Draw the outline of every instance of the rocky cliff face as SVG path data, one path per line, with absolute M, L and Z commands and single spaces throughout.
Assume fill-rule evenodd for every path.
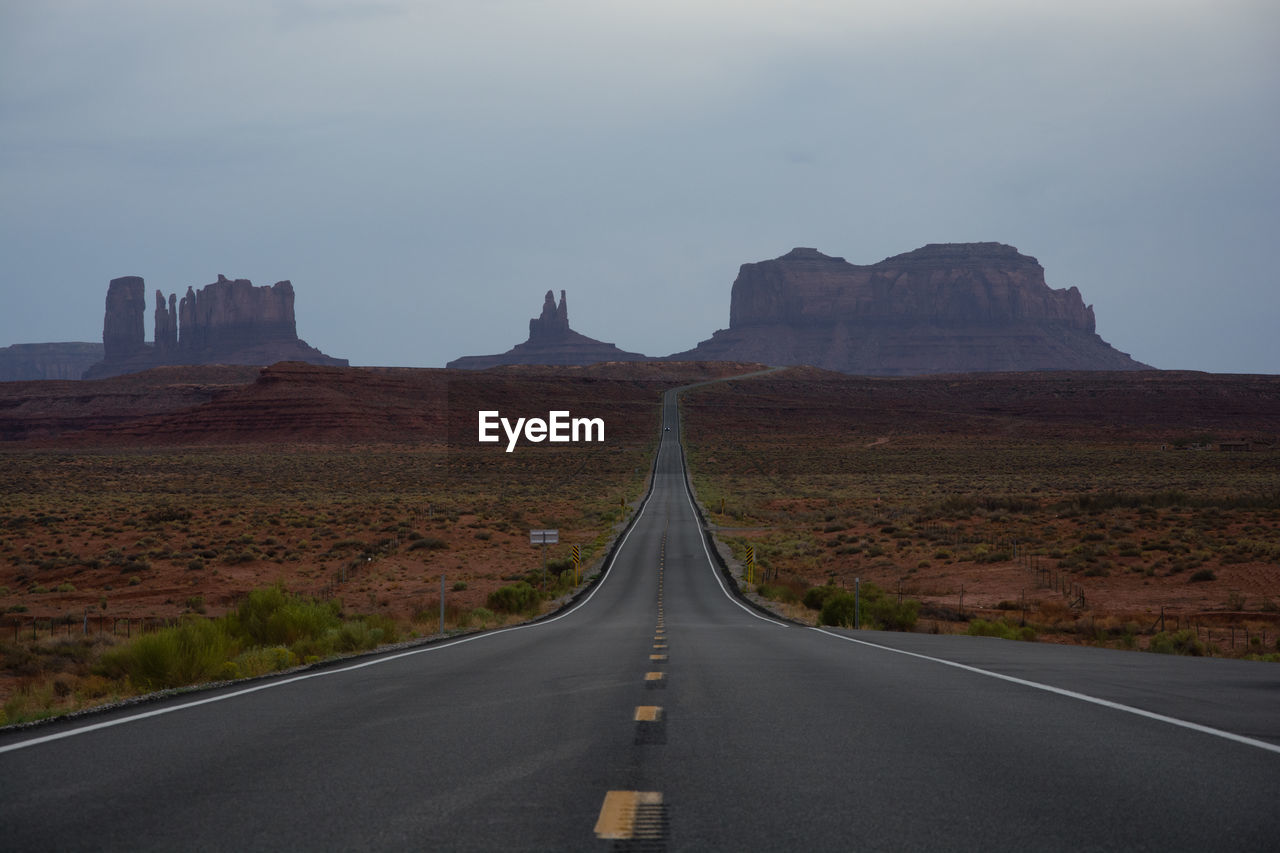
M 49 342 L 51 343 L 17 344 L 0 348 L 0 382 L 43 380 L 78 380 L 89 367 L 103 359 L 104 353 L 104 344 L 93 342 Z
M 246 279 L 229 280 L 220 274 L 217 283 L 204 287 L 197 293 L 191 286 L 178 304 L 178 347 L 184 350 L 234 349 L 269 342 L 287 342 L 297 340 L 294 312 L 294 293 L 291 281 L 280 281 L 270 287 L 255 287 Z
M 539 317 L 529 319 L 529 342 L 554 342 L 571 333 L 567 315 L 567 299 L 562 289 L 560 302 L 557 307 L 552 290 L 548 290 L 545 296 L 542 311 Z
M 122 361 L 145 352 L 143 317 L 145 306 L 144 282 L 141 277 L 129 276 L 110 280 L 107 296 L 103 333 L 104 361 Z
M 864 267 L 802 247 L 774 260 L 743 265 L 732 288 L 730 327 L 673 359 L 757 360 L 773 364 L 805 364 L 852 373 L 878 375 L 1041 370 L 1121 370 L 1146 368 L 1096 336 L 1094 314 L 1075 287 L 1054 290 L 1045 283 L 1044 270 L 1037 260 L 1000 243 L 934 244 Z
M 647 359 L 643 354 L 622 351 L 612 344 L 592 339 L 572 330 L 568 324 L 566 294 L 562 289 L 559 305 L 555 302 L 553 291 L 547 291 L 540 316 L 529 321 L 529 339 L 503 354 L 461 357 L 448 363 L 447 368 L 478 370 L 503 365 L 585 365 L 615 361 L 638 361 Z
M 331 358 L 297 338 L 292 284 L 286 280 L 267 287 L 254 287 L 248 279 L 230 280 L 220 274 L 217 281 L 198 290 L 191 287 L 179 302 L 173 293 L 166 299 L 161 291 L 156 291 L 154 344 L 148 345 L 143 339 L 144 287 L 142 278 L 132 277 L 112 280 L 109 288 L 104 329 L 104 358 L 85 372 L 83 378 L 102 378 L 164 365 L 221 364 L 266 365 L 285 360 L 339 366 L 347 366 L 347 360 Z

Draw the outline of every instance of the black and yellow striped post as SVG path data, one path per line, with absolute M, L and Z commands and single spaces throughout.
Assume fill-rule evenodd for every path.
M 580 546 L 576 544 L 571 546 L 571 554 L 574 567 L 574 577 L 575 587 L 580 581 Z
M 755 555 L 753 546 L 747 546 L 746 555 L 746 561 L 747 565 L 746 578 L 748 583 L 755 583 Z

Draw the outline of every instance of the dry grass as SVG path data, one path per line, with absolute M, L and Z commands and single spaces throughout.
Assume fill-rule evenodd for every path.
M 835 380 L 823 380 L 820 397 L 810 397 L 803 382 L 771 387 L 757 400 L 748 382 L 699 390 L 688 395 L 684 406 L 691 467 L 698 494 L 738 560 L 752 544 L 758 564 L 784 583 L 852 585 L 855 577 L 923 601 L 921 624 L 950 632 L 974 617 L 1033 621 L 1044 639 L 1143 646 L 1157 629 L 1162 607 L 1169 630 L 1199 626 L 1203 637 L 1211 629 L 1218 654 L 1243 656 L 1277 652 L 1280 623 L 1280 452 L 1235 454 L 1179 449 L 1142 431 L 1133 433 L 1038 435 L 1047 429 L 1031 421 L 1021 437 L 972 420 L 961 430 L 940 412 L 876 410 L 877 427 L 887 433 L 870 440 L 855 419 L 832 417 Z

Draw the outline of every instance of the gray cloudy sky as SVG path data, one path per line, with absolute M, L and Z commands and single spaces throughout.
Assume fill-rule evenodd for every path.
M 740 264 L 775 257 L 801 245 L 866 264 L 933 242 L 1002 241 L 1040 259 L 1051 287 L 1077 286 L 1096 310 L 1103 339 L 1157 367 L 1280 374 L 1276 248 L 1280 229 L 1280 5 L 1273 0 L 924 0 L 867 3 L 856 0 L 433 0 L 369 3 L 316 0 L 174 2 L 3 0 L 0 12 L 0 343 L 99 339 L 108 279 L 135 274 L 167 293 L 227 276 L 295 283 L 299 334 L 312 345 L 361 365 L 440 366 L 453 357 L 503 351 L 523 339 L 547 289 L 566 289 L 575 330 L 653 356 L 687 349 L 728 323 L 730 288 Z

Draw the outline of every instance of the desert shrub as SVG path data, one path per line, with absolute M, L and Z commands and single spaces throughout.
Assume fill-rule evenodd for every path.
M 495 622 L 497 618 L 495 613 L 490 609 L 483 607 L 478 607 L 464 613 L 464 617 L 461 621 L 463 627 L 473 624 L 477 624 L 482 628 L 487 626 L 490 622 Z
M 141 636 L 129 644 L 107 651 L 99 662 L 100 674 L 115 678 L 126 676 L 136 688 L 147 690 L 164 689 L 188 685 L 216 678 L 235 647 L 235 641 L 228 633 L 224 622 L 195 618 L 185 620 L 177 626 Z
M 979 636 L 994 637 L 1013 640 L 1033 641 L 1036 637 L 1036 631 L 1029 626 L 1020 626 L 1006 620 L 989 621 L 980 619 L 970 621 L 966 633 L 971 636 Z
M 1172 633 L 1160 632 L 1153 636 L 1148 647 L 1149 651 L 1157 653 L 1193 656 L 1203 656 L 1208 652 L 1203 642 L 1199 640 L 1194 631 L 1187 629 Z
M 400 628 L 389 617 L 378 615 L 362 615 L 339 623 L 329 625 L 322 630 L 302 637 L 287 647 L 295 659 L 311 662 L 330 656 L 374 649 L 380 645 L 398 641 Z
M 1192 574 L 1188 582 L 1206 582 L 1216 580 L 1216 573 L 1211 569 L 1201 569 Z
M 290 668 L 298 662 L 297 657 L 285 646 L 272 646 L 270 647 L 254 647 L 241 653 L 223 669 L 220 675 L 225 678 L 254 677 Z
M 854 627 L 856 607 L 855 596 L 851 593 L 840 591 L 826 596 L 820 611 L 819 624 L 843 627 Z
M 813 587 L 806 594 L 806 605 L 808 605 L 809 594 L 820 589 L 824 598 L 820 609 L 819 624 L 825 624 L 852 627 L 855 623 L 855 600 L 858 608 L 858 624 L 864 627 L 882 630 L 903 631 L 913 631 L 918 618 L 919 601 L 909 599 L 900 602 L 886 594 L 883 589 L 872 583 L 861 584 L 857 594 L 832 587 Z
M 910 631 L 914 629 L 918 616 L 919 602 L 910 599 L 899 602 L 885 595 L 879 595 L 863 603 L 864 622 L 870 627 L 892 631 Z
M 319 637 L 341 624 L 337 601 L 322 602 L 303 598 L 288 593 L 278 585 L 252 591 L 228 619 L 233 634 L 243 637 L 255 645 L 281 645 L 290 646 L 302 639 Z
M 437 537 L 424 536 L 411 542 L 408 547 L 410 551 L 422 549 L 435 550 L 443 550 L 448 548 L 448 544 L 444 540 Z
M 467 581 L 459 580 L 454 582 L 451 588 L 454 592 L 461 591 L 465 591 L 468 587 Z
M 192 517 L 192 512 L 188 509 L 178 507 L 166 506 L 161 506 L 146 516 L 146 521 L 153 523 L 159 523 L 175 521 L 189 521 Z
M 940 506 L 941 513 L 955 517 L 969 517 L 976 511 L 978 503 L 975 498 L 967 496 L 950 496 L 943 500 Z
M 365 614 L 357 617 L 353 620 L 364 624 L 369 630 L 369 637 L 372 642 L 367 648 L 373 648 L 379 645 L 398 642 L 400 638 L 400 629 L 396 622 L 388 616 L 381 614 Z
M 520 613 L 530 611 L 536 608 L 540 600 L 539 592 L 525 580 L 520 582 L 502 587 L 490 593 L 487 599 L 487 607 L 494 612 L 507 613 Z
M 814 610 L 821 610 L 827 599 L 831 596 L 840 591 L 837 587 L 829 585 L 810 587 L 804 594 L 802 601 L 806 608 Z
M 765 583 L 758 586 L 757 591 L 761 596 L 773 600 L 788 603 L 798 603 L 800 598 L 796 591 L 789 585 L 777 583 Z

